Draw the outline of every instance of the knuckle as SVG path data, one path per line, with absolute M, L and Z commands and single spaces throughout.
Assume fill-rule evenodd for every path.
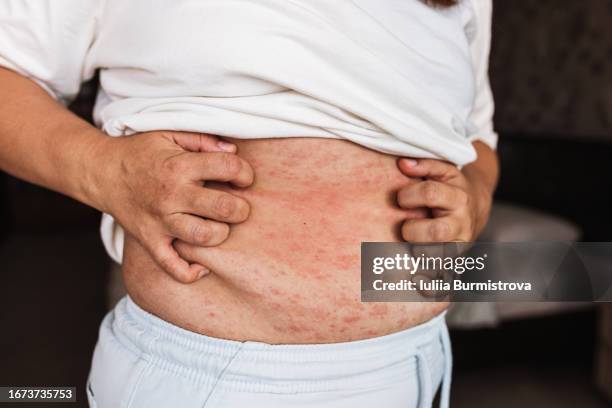
M 214 210 L 218 215 L 224 219 L 230 218 L 236 211 L 237 206 L 234 199 L 228 195 L 223 194 L 218 196 L 215 200 L 213 205 Z
M 163 171 L 168 175 L 173 176 L 180 174 L 186 171 L 187 167 L 185 161 L 181 160 L 181 156 L 175 156 L 170 158 L 169 158 L 164 161 L 162 167 Z
M 190 227 L 190 235 L 193 242 L 197 243 L 201 243 L 203 244 L 209 242 L 212 238 L 212 233 L 211 229 L 205 226 L 197 224 L 195 224 Z
M 437 184 L 433 182 L 429 181 L 425 181 L 423 184 L 422 189 L 422 193 L 425 199 L 429 202 L 435 202 L 438 197 L 440 193 L 440 190 Z
M 450 225 L 448 223 L 441 221 L 437 221 L 439 222 L 434 222 L 430 225 L 429 230 L 429 234 L 433 241 L 440 242 L 447 241 L 450 239 L 451 231 Z
M 242 163 L 240 159 L 235 155 L 230 154 L 222 155 L 221 165 L 223 172 L 229 177 L 234 177 L 240 173 L 242 167 Z
M 159 188 L 158 192 L 158 196 L 156 200 L 154 200 L 155 204 L 154 208 L 158 210 L 158 212 L 162 214 L 166 214 L 172 212 L 179 197 L 179 193 L 178 192 L 175 184 L 167 182 L 161 182 Z

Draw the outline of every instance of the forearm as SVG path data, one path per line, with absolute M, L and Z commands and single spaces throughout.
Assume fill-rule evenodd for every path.
M 69 111 L 58 103 L 34 82 L 11 71 L 0 68 L 0 169 L 17 177 L 59 192 L 71 197 L 95 208 L 102 209 L 96 194 L 97 179 L 92 172 L 98 146 L 109 138 L 101 132 Z
M 478 198 L 478 213 L 476 229 L 479 234 L 484 228 L 488 220 L 491 207 L 493 194 L 497 186 L 499 175 L 499 163 L 497 153 L 487 145 L 481 142 L 475 142 L 474 147 L 477 153 L 477 160 L 463 167 L 462 172 L 473 188 Z

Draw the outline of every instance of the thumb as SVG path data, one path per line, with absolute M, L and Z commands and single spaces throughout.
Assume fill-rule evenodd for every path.
M 201 265 L 194 263 L 192 264 L 181 258 L 172 245 L 172 241 L 168 242 L 162 242 L 152 251 L 150 251 L 154 259 L 163 270 L 180 283 L 186 284 L 193 283 L 210 272 L 207 268 Z

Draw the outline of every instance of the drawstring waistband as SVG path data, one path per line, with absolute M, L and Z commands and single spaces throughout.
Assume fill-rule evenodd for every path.
M 445 324 L 440 330 L 440 336 L 442 343 L 442 347 L 444 355 L 444 369 L 441 388 L 440 399 L 440 408 L 448 408 L 450 403 L 450 390 L 452 370 L 452 353 L 449 332 Z M 431 407 L 433 401 L 432 386 L 432 378 L 431 371 L 424 352 L 419 349 L 416 354 L 417 360 L 420 391 L 419 404 L 419 408 L 426 408 Z
M 431 406 L 432 396 L 432 392 L 431 375 L 428 364 L 423 352 L 419 350 L 416 355 L 417 359 L 417 367 L 419 375 L 419 386 L 420 390 L 419 395 L 419 408 L 428 408 Z
M 444 371 L 442 383 L 441 387 L 440 406 L 442 408 L 448 408 L 450 404 L 450 393 L 452 370 L 452 351 L 449 332 L 448 327 L 445 325 L 443 326 L 441 335 L 442 339 L 443 350 L 445 358 L 444 359 Z
M 443 314 L 421 325 L 395 333 L 365 340 L 328 344 L 274 345 L 256 342 L 241 342 L 218 339 L 181 329 L 143 310 L 130 299 L 124 298 L 108 318 L 109 328 L 115 339 L 127 349 L 136 354 L 152 368 L 156 367 L 204 387 L 213 389 L 222 388 L 228 391 L 285 394 L 320 392 L 382 387 L 401 381 L 413 382 L 419 395 L 419 406 L 430 407 L 438 384 L 442 382 L 440 404 L 441 408 L 447 408 L 449 403 L 451 368 L 450 342 Z

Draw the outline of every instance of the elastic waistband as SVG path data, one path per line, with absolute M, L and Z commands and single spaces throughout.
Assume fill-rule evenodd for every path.
M 223 373 L 224 383 L 240 389 L 280 392 L 310 391 L 342 387 L 342 380 L 350 378 L 351 386 L 357 384 L 373 386 L 372 380 L 388 381 L 390 377 L 416 374 L 417 355 L 422 356 L 433 366 L 443 367 L 445 354 L 443 336 L 448 335 L 444 319 L 444 313 L 421 325 L 392 334 L 365 340 L 329 344 L 275 345 L 257 342 L 242 342 L 219 339 L 191 332 L 173 325 L 143 310 L 127 297 L 120 301 L 105 323 L 120 343 L 152 364 L 199 382 L 207 382 Z M 266 385 L 252 379 L 267 378 Z

